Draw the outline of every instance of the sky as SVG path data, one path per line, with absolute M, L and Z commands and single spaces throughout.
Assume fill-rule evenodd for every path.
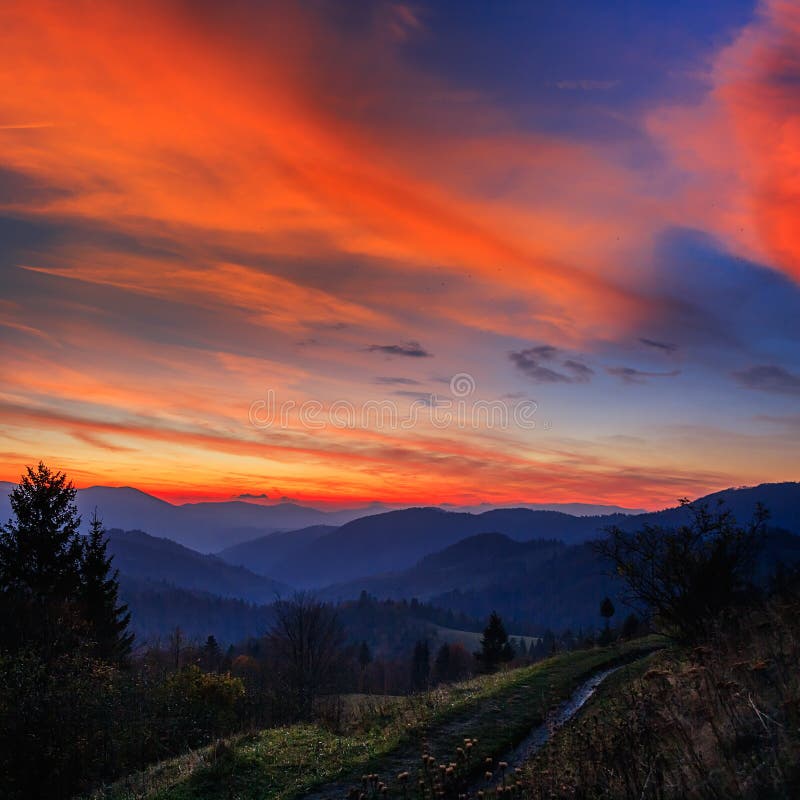
M 396 3 L 343 0 L 101 3 L 6 0 L 0 7 L 0 479 L 12 480 L 38 459 L 68 472 L 77 485 L 131 485 L 172 501 L 250 497 L 338 505 L 380 501 L 399 504 L 585 502 L 656 508 L 722 488 L 800 478 L 800 3 L 783 0 Z

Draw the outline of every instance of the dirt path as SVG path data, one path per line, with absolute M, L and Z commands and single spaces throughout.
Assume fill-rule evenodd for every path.
M 375 767 L 382 780 L 394 785 L 399 773 L 407 771 L 414 778 L 419 771 L 424 738 L 425 750 L 444 762 L 450 762 L 455 756 L 455 748 L 463 743 L 464 738 L 480 736 L 483 743 L 485 731 L 502 726 L 510 710 L 522 706 L 539 708 L 535 721 L 522 740 L 507 756 L 500 755 L 505 751 L 490 747 L 480 747 L 476 764 L 477 772 L 484 758 L 490 755 L 497 761 L 502 760 L 508 761 L 510 770 L 520 765 L 548 740 L 550 734 L 574 717 L 592 696 L 600 684 L 621 666 L 615 666 L 595 673 L 578 686 L 562 703 L 551 697 L 548 705 L 547 692 L 535 682 L 520 684 L 513 691 L 502 696 L 487 698 L 468 712 L 437 726 L 391 753 L 385 755 Z M 352 778 L 330 783 L 303 796 L 305 800 L 344 800 L 355 784 Z

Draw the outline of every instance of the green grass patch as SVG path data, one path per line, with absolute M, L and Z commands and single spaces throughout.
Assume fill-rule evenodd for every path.
M 346 796 L 347 787 L 358 783 L 363 773 L 375 772 L 392 781 L 400 770 L 416 771 L 423 745 L 440 760 L 454 760 L 455 750 L 465 737 L 478 738 L 473 761 L 477 770 L 486 756 L 498 757 L 513 747 L 536 725 L 542 722 L 548 709 L 565 698 L 591 674 L 620 661 L 637 658 L 661 643 L 654 637 L 618 646 L 560 654 L 529 667 L 501 672 L 389 702 L 368 698 L 359 700 L 359 709 L 348 715 L 346 730 L 334 733 L 316 724 L 281 727 L 241 736 L 131 777 L 94 796 L 120 800 L 286 800 L 302 797 Z

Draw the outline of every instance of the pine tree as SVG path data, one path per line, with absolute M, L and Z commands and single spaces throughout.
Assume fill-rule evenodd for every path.
M 599 644 L 603 646 L 607 646 L 612 642 L 613 638 L 610 627 L 610 619 L 615 613 L 615 608 L 612 601 L 607 597 L 605 597 L 600 606 L 600 614 L 605 620 L 605 625 L 598 640 Z
M 15 589 L 39 598 L 64 600 L 76 588 L 77 576 L 76 567 L 80 560 L 81 544 L 79 530 L 80 520 L 75 503 L 76 490 L 62 472 L 52 473 L 41 461 L 35 470 L 28 466 L 19 483 L 10 494 L 11 505 L 15 518 L 6 524 L 0 537 L 0 578 L 3 588 Z
M 80 565 L 82 546 L 79 530 L 80 520 L 75 503 L 76 490 L 62 472 L 52 472 L 41 461 L 36 468 L 29 467 L 9 496 L 14 518 L 4 525 L 0 533 L 0 613 L 3 619 L 2 643 L 13 650 L 30 643 L 50 656 L 73 646 L 77 628 L 70 602 L 80 588 Z
M 601 604 L 600 609 L 600 614 L 606 619 L 606 623 L 608 626 L 610 618 L 615 614 L 615 608 L 612 601 L 607 597 L 605 597 Z
M 419 690 L 427 688 L 430 675 L 430 654 L 427 640 L 423 641 L 417 641 L 414 649 L 412 665 L 412 684 L 414 689 Z
M 372 655 L 366 641 L 362 641 L 359 649 L 358 660 L 362 673 L 372 661 Z
M 511 661 L 514 656 L 514 650 L 510 643 L 502 620 L 494 610 L 490 616 L 489 621 L 481 639 L 481 651 L 475 654 L 477 658 L 481 663 L 485 671 L 490 672 L 497 668 L 500 663 Z
M 107 554 L 108 538 L 95 510 L 90 523 L 90 529 L 83 546 L 81 565 L 81 595 L 82 610 L 89 627 L 89 634 L 94 643 L 95 653 L 101 660 L 123 665 L 129 657 L 134 636 L 127 631 L 131 616 L 126 605 L 119 602 L 119 592 L 118 571 L 112 568 L 113 557 Z
M 220 668 L 222 657 L 221 649 L 214 635 L 209 635 L 201 650 L 200 658 L 203 669 L 208 672 L 218 672 Z

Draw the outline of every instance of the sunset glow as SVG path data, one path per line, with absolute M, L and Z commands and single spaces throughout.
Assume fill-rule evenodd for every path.
M 377 501 L 399 504 L 585 502 L 656 508 L 728 486 L 798 479 L 800 431 L 800 9 L 788 0 L 710 4 L 675 21 L 667 3 L 657 37 L 641 14 L 620 10 L 615 33 L 593 24 L 594 4 L 467 5 L 455 20 L 444 4 L 204 2 L 73 3 L 9 0 L 0 6 L 0 334 L 2 345 L 0 480 L 12 480 L 39 458 L 68 472 L 78 485 L 131 485 L 173 502 L 232 498 L 246 492 L 342 507 Z M 272 397 L 286 416 L 259 427 L 252 415 Z M 533 426 L 512 418 L 519 403 L 531 403 Z M 511 416 L 498 422 L 485 410 L 503 405 Z M 340 410 L 354 409 L 356 424 L 341 424 Z M 468 391 L 457 391 L 453 375 L 471 379 Z M 464 408 L 470 420 L 436 416 Z

